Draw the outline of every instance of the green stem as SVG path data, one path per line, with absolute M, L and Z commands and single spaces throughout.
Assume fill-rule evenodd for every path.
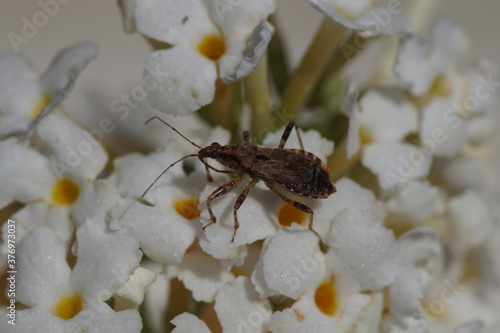
M 340 24 L 326 17 L 325 17 L 308 50 L 297 69 L 290 80 L 284 91 L 281 112 L 287 115 L 278 118 L 281 125 L 285 125 L 284 119 L 291 120 L 295 118 L 300 112 L 302 107 L 308 99 L 317 81 L 321 76 L 333 53 L 345 36 L 348 29 Z
M 250 107 L 252 116 L 251 119 L 251 127 L 250 132 L 253 138 L 258 144 L 263 135 L 259 135 L 262 131 L 269 127 L 271 95 L 269 83 L 268 71 L 267 56 L 264 56 L 257 68 L 248 76 L 243 80 L 245 91 L 246 100 Z
M 334 154 L 330 155 L 327 161 L 327 166 L 330 174 L 330 178 L 332 181 L 336 181 L 346 174 L 359 160 L 361 156 L 361 149 L 353 156 L 349 160 L 347 157 L 347 152 L 346 148 L 347 140 L 347 136 L 345 136 L 339 144 L 335 146 Z

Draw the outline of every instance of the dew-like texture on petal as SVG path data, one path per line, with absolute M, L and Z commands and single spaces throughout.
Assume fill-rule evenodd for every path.
M 155 78 L 155 84 L 153 88 L 150 86 L 144 86 L 147 92 L 147 101 L 149 105 L 158 110 L 169 114 L 186 116 L 197 110 L 203 106 L 212 102 L 215 92 L 215 82 L 217 78 L 217 72 L 215 64 L 210 60 L 199 53 L 187 47 L 181 46 L 177 46 L 169 49 L 153 52 L 148 58 L 146 67 L 144 71 L 144 77 L 151 76 Z
M 317 236 L 303 227 L 293 224 L 292 226 L 281 229 L 276 234 L 271 240 L 265 253 L 260 260 L 263 262 L 263 272 L 266 283 L 269 289 L 277 291 L 288 297 L 296 299 L 312 286 L 317 285 L 323 277 L 325 273 L 325 258 L 323 254 L 319 249 Z
M 16 276 L 16 301 L 21 302 L 30 307 L 40 306 L 47 307 L 52 307 L 57 300 L 58 296 L 66 291 L 68 287 L 67 285 L 71 272 L 70 268 L 66 261 L 66 257 L 67 249 L 59 240 L 55 233 L 50 229 L 42 227 L 34 230 L 26 235 L 20 243 L 15 256 L 18 274 Z
M 48 69 L 41 76 L 40 81 L 45 94 L 53 97 L 68 84 L 71 73 L 77 74 L 83 70 L 89 62 L 96 58 L 98 53 L 96 45 L 89 42 L 85 42 L 70 46 L 60 51 L 52 61 Z
M 120 193 L 125 196 L 128 195 L 130 196 L 141 197 L 146 190 L 160 175 L 163 171 L 173 163 L 182 157 L 177 144 L 168 144 L 164 149 L 145 155 L 137 153 L 133 153 L 114 159 L 114 171 L 111 177 Z M 170 169 L 153 185 L 152 189 L 172 182 L 172 178 L 183 176 L 182 164 L 181 163 Z M 144 198 L 149 199 L 148 193 Z
M 387 201 L 387 207 L 390 212 L 399 216 L 408 217 L 413 223 L 422 223 L 433 214 L 436 205 L 439 197 L 439 189 L 436 187 L 431 185 L 427 182 L 414 181 L 410 181 L 406 186 L 402 188 L 393 196 Z
M 49 197 L 51 192 L 51 187 L 55 179 L 51 171 L 48 160 L 42 155 L 32 148 L 23 145 L 19 143 L 14 139 L 8 139 L 0 142 L 0 182 L 2 185 L 2 191 L 0 191 L 0 209 L 14 201 L 18 201 L 24 203 Z
M 332 154 L 334 148 L 334 144 L 333 142 L 322 137 L 319 132 L 313 130 L 303 131 L 299 129 L 300 134 L 305 151 L 312 153 L 321 159 L 325 163 L 328 156 Z M 279 131 L 267 134 L 263 141 L 262 147 L 273 148 L 277 148 L 281 140 L 285 128 Z M 296 133 L 296 129 L 293 128 L 285 144 L 284 149 L 301 149 Z
M 448 158 L 452 157 L 458 153 L 464 144 L 467 138 L 467 129 L 463 121 L 456 112 L 455 108 L 446 100 L 435 100 L 425 107 L 423 111 L 422 122 L 420 132 L 420 138 L 425 148 L 430 153 L 436 156 Z
M 153 271 L 143 267 L 138 267 L 130 278 L 128 282 L 117 290 L 116 294 L 120 296 L 128 299 L 139 305 L 143 302 L 144 296 L 146 290 L 149 286 L 154 281 L 156 277 L 156 273 Z
M 490 234 L 493 228 L 493 222 L 490 211 L 484 202 L 476 192 L 469 190 L 458 196 L 452 198 L 448 201 L 450 217 L 454 234 L 458 241 L 464 245 L 469 246 L 474 246 L 478 245 L 486 239 Z
M 142 254 L 139 248 L 139 242 L 132 233 L 126 228 L 116 231 L 110 231 L 105 224 L 103 218 L 96 217 L 88 220 L 78 228 L 76 235 L 77 239 L 76 253 L 77 261 L 72 272 L 72 281 L 75 289 L 81 290 L 84 303 L 88 299 L 95 299 L 99 301 L 104 301 L 112 295 L 109 294 L 114 292 L 120 287 L 124 285 L 139 265 Z
M 431 227 L 421 227 L 410 230 L 397 239 L 397 262 L 402 265 L 417 265 L 429 260 L 437 256 L 441 253 L 441 243 L 438 235 Z
M 365 146 L 362 161 L 363 165 L 378 176 L 379 184 L 382 189 L 389 192 L 401 187 L 413 179 L 420 179 L 426 177 L 429 172 L 432 160 L 432 156 L 425 153 L 425 149 L 406 143 L 401 143 L 394 142 L 390 143 L 376 143 Z
M 364 95 L 359 103 L 359 125 L 373 142 L 389 142 L 400 141 L 409 133 L 416 131 L 418 125 L 417 121 L 417 109 L 398 92 L 387 92 L 387 96 L 381 92 L 373 90 Z
M 262 58 L 266 54 L 268 43 L 270 42 L 272 35 L 272 31 L 268 23 L 263 19 L 260 24 L 256 27 L 248 38 L 246 52 L 243 58 L 238 62 L 238 58 L 236 54 L 228 53 L 234 50 L 230 49 L 219 61 L 219 74 L 223 79 L 224 83 L 229 84 L 248 76 L 259 64 Z M 236 65 L 232 63 L 236 61 Z
M 0 57 L 0 109 L 2 113 L 0 117 L 0 136 L 6 135 L 18 132 L 24 131 L 32 119 L 32 115 L 36 106 L 43 98 L 38 75 L 32 66 L 22 55 L 16 54 L 7 54 Z
M 56 316 L 54 316 L 50 309 L 43 306 L 38 306 L 22 310 L 16 309 L 15 316 L 16 314 L 15 325 L 7 323 L 10 319 L 5 312 L 0 317 L 0 327 L 2 327 L 2 332 L 11 333 L 23 333 L 30 332 L 43 333 L 66 332 L 67 322 Z
M 146 205 L 138 201 L 132 203 L 128 203 L 120 222 L 124 225 L 130 226 L 135 232 L 135 236 L 139 239 L 142 249 L 147 256 L 162 263 L 173 264 L 180 263 L 185 252 L 194 240 L 198 219 L 193 220 L 189 220 L 178 214 L 175 208 L 175 201 L 179 198 L 184 198 L 186 194 L 181 190 L 173 186 L 163 186 L 150 191 L 150 195 L 151 201 L 156 205 L 152 206 Z
M 422 40 L 419 36 L 413 35 L 409 35 L 399 39 L 399 45 L 398 52 L 394 66 L 394 72 L 401 80 L 409 85 L 410 92 L 414 95 L 422 95 L 428 91 L 436 75 L 436 74 L 433 68 L 427 61 L 427 60 L 431 53 L 429 45 Z
M 277 311 L 273 313 L 269 327 L 270 331 L 274 333 L 307 332 L 305 333 L 322 332 L 338 332 L 336 329 L 336 324 L 332 317 L 327 316 L 320 312 L 314 302 L 313 297 L 309 296 L 295 303 L 292 308 L 288 308 L 281 311 Z
M 176 326 L 171 333 L 211 333 L 211 332 L 205 322 L 204 322 L 194 315 L 186 312 L 176 316 L 171 322 L 172 324 Z
M 278 226 L 275 213 L 282 201 L 269 190 L 256 187 L 252 188 L 247 197 L 237 212 L 239 224 L 234 241 L 235 242 L 231 242 L 234 232 L 234 225 L 233 208 L 238 197 L 249 180 L 243 179 L 242 183 L 233 190 L 222 196 L 215 199 L 211 203 L 211 208 L 217 220 L 216 223 L 209 226 L 205 229 L 203 235 L 200 239 L 200 244 L 204 251 L 219 259 L 228 259 L 241 256 L 239 247 L 273 235 Z M 211 222 L 206 205 L 207 197 L 220 185 L 224 182 L 218 184 L 208 183 L 200 195 L 199 201 L 200 203 L 199 209 L 201 210 L 200 221 L 204 227 Z
M 201 0 L 142 0 L 136 2 L 135 18 L 137 30 L 148 37 L 174 45 L 183 45 L 188 46 L 192 43 L 196 43 L 202 40 L 203 35 L 218 34 L 217 29 L 209 18 L 207 8 Z M 192 46 L 196 48 L 196 44 L 190 46 Z M 182 58 L 179 60 L 186 60 Z
M 104 167 L 108 159 L 107 154 L 102 145 L 91 135 L 84 129 L 80 127 L 64 116 L 56 114 L 49 114 L 38 124 L 37 131 L 40 138 L 48 145 L 51 150 L 51 163 L 57 163 L 64 166 L 56 168 L 56 176 L 61 177 L 66 173 L 84 179 L 95 179 Z
M 259 300 L 258 295 L 249 279 L 243 276 L 239 277 L 226 283 L 218 293 L 215 300 L 215 310 L 224 332 L 256 332 L 263 333 L 268 332 L 269 321 L 272 314 L 270 303 L 266 300 Z
M 394 281 L 397 270 L 395 260 L 397 247 L 392 231 L 382 226 L 378 217 L 369 211 L 363 210 L 345 209 L 334 218 L 332 228 L 326 242 L 331 247 L 327 255 L 332 271 L 345 290 L 357 292 L 364 291 L 375 291 L 387 286 Z
M 349 178 L 345 177 L 337 181 L 335 184 L 337 192 L 333 194 L 327 199 L 321 200 L 319 205 L 314 208 L 314 217 L 315 221 L 320 221 L 324 220 L 329 222 L 343 210 L 347 208 L 354 210 L 361 209 L 369 210 L 381 219 L 385 218 L 387 214 L 384 205 L 376 199 L 374 194 L 369 190 L 361 187 L 360 185 Z M 320 224 L 320 228 L 324 227 Z M 329 229 L 324 231 L 329 231 Z
M 93 303 L 83 308 L 81 312 L 75 317 L 67 322 L 66 326 L 67 332 L 79 332 L 100 333 L 104 332 L 115 333 L 140 333 L 142 328 L 142 320 L 138 311 L 130 309 L 116 312 L 104 303 Z
M 226 282 L 234 278 L 233 274 L 224 270 L 219 261 L 204 252 L 198 251 L 186 253 L 182 262 L 175 266 L 171 266 L 167 267 L 167 277 L 176 277 L 181 280 L 187 289 L 192 291 L 192 295 L 195 300 L 209 303 L 214 301 L 216 294 Z
M 402 321 L 406 317 L 412 317 L 421 318 L 421 300 L 423 296 L 423 291 L 419 273 L 417 269 L 412 265 L 403 265 L 399 267 L 394 283 L 389 286 L 388 290 L 389 302 L 390 302 L 389 309 L 392 315 Z
M 88 217 L 90 211 L 92 216 L 99 214 L 105 217 L 108 212 L 112 209 L 121 197 L 118 191 L 112 182 L 108 179 L 99 179 L 94 182 L 85 182 L 80 187 L 80 191 L 78 199 L 71 207 L 72 210 L 71 215 L 73 221 L 78 225 L 83 224 Z

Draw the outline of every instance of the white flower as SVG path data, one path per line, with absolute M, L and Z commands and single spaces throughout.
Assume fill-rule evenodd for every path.
M 140 315 L 136 310 L 114 311 L 105 303 L 117 289 L 125 284 L 138 266 L 142 255 L 140 251 L 138 242 L 128 230 L 107 231 L 103 218 L 88 219 L 76 232 L 77 242 L 75 253 L 77 260 L 72 270 L 66 261 L 67 250 L 53 231 L 44 227 L 33 230 L 20 242 L 17 260 L 16 301 L 25 304 L 29 309 L 17 311 L 16 326 L 11 326 L 14 332 L 26 332 L 36 327 L 37 332 L 64 332 L 82 330 L 96 332 L 140 332 L 142 325 Z M 9 327 L 6 322 L 7 316 L 1 316 L 2 327 Z
M 153 52 L 148 59 L 144 73 L 144 77 L 152 75 L 157 79 L 155 85 L 145 82 L 144 87 L 147 92 L 147 101 L 154 109 L 177 115 L 187 115 L 212 101 L 215 93 L 215 82 L 218 77 L 229 83 L 245 77 L 257 66 L 265 52 L 272 33 L 265 19 L 276 10 L 275 0 L 260 0 L 251 2 L 241 1 L 237 2 L 226 0 L 210 0 L 207 7 L 201 0 L 170 0 L 166 1 L 150 0 L 136 0 L 135 6 L 127 5 L 125 11 L 134 9 L 135 24 L 138 31 L 149 38 L 169 44 L 171 48 Z M 130 17 L 129 12 L 124 17 Z
M 37 132 L 44 150 L 48 153 L 49 157 L 28 146 L 22 144 L 13 138 L 0 142 L 0 155 L 5 157 L 0 160 L 0 178 L 4 188 L 0 196 L 0 207 L 4 207 L 15 201 L 25 204 L 12 218 L 18 223 L 19 240 L 26 231 L 39 226 L 47 226 L 53 229 L 64 243 L 68 244 L 71 239 L 75 225 L 81 224 L 88 218 L 98 214 L 104 214 L 114 203 L 117 198 L 116 189 L 106 180 L 95 181 L 107 162 L 107 155 L 104 149 L 91 135 L 62 115 L 50 114 L 40 122 Z
M 318 0 L 308 0 L 311 5 L 317 10 L 328 16 L 332 20 L 348 28 L 369 36 L 384 34 L 390 35 L 409 31 L 409 21 L 401 14 L 403 5 L 400 2 L 398 7 L 389 1 L 379 0 Z
M 23 132 L 40 112 L 67 84 L 71 72 L 77 74 L 92 60 L 97 56 L 96 46 L 90 43 L 80 43 L 66 48 L 58 53 L 48 68 L 42 75 L 38 74 L 30 63 L 20 54 L 10 54 L 0 57 L 0 136 Z

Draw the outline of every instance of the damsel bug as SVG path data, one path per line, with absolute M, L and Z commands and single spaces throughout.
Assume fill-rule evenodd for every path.
M 280 142 L 277 148 L 262 148 L 252 144 L 248 131 L 243 132 L 244 144 L 235 144 L 223 146 L 215 142 L 208 146 L 203 148 L 188 139 L 174 128 L 159 117 L 155 116 L 149 119 L 146 124 L 154 119 L 158 119 L 200 150 L 197 154 L 190 154 L 176 161 L 163 171 L 144 193 L 143 198 L 158 179 L 177 163 L 189 157 L 197 156 L 206 167 L 207 181 L 212 181 L 208 168 L 217 172 L 234 174 L 237 176 L 220 186 L 208 196 L 206 203 L 211 222 L 204 226 L 204 230 L 209 226 L 217 222 L 211 208 L 211 202 L 218 197 L 226 194 L 237 187 L 243 179 L 243 174 L 248 174 L 252 179 L 245 187 L 237 198 L 233 208 L 234 224 L 233 243 L 239 226 L 237 211 L 243 203 L 252 187 L 262 180 L 270 190 L 285 202 L 310 215 L 308 228 L 321 239 L 319 235 L 313 228 L 313 211 L 309 206 L 293 200 L 278 191 L 278 186 L 304 197 L 319 198 L 326 198 L 336 190 L 329 178 L 329 172 L 319 158 L 311 153 L 305 151 L 297 125 L 291 120 L 284 131 Z M 295 149 L 284 149 L 285 144 L 293 128 L 295 127 L 301 150 Z M 218 170 L 207 163 L 206 158 L 215 159 L 230 170 Z

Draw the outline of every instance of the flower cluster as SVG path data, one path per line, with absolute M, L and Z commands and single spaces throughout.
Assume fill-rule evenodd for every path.
M 75 44 L 59 52 L 45 73 L 41 74 L 20 54 L 0 56 L 0 212 L 2 216 L 1 271 L 15 274 L 15 298 L 8 291 L 2 301 L 16 306 L 0 316 L 0 326 L 7 332 L 211 332 L 488 333 L 499 332 L 500 259 L 494 245 L 498 236 L 500 185 L 498 176 L 497 97 L 500 84 L 495 67 L 483 58 L 467 66 L 462 64 L 470 43 L 460 28 L 448 20 L 437 20 L 428 41 L 412 30 L 406 16 L 419 9 L 390 1 L 308 0 L 325 18 L 308 51 L 294 72 L 287 68 L 278 28 L 271 23 L 277 8 L 276 0 L 119 0 L 124 29 L 142 35 L 154 49 L 146 61 L 142 83 L 149 105 L 160 112 L 203 119 L 205 125 L 193 121 L 189 137 L 165 123 L 180 136 L 155 150 L 117 154 L 72 119 L 59 102 L 70 92 L 80 71 L 98 54 L 92 43 Z M 390 41 L 395 45 L 372 57 L 374 63 L 391 61 L 390 70 L 380 65 L 380 72 L 366 81 L 349 76 L 349 68 L 368 45 Z M 326 195 L 320 196 L 324 183 L 297 184 L 304 174 L 327 173 L 336 187 Z M 363 48 L 346 57 L 344 50 L 358 38 L 364 38 Z M 276 130 L 291 121 L 309 126 L 306 131 L 290 125 L 285 132 Z M 310 161 L 301 166 L 291 156 L 301 156 Z M 210 154 L 197 151 L 209 146 L 215 149 Z M 178 143 L 184 139 L 192 145 L 187 149 Z M 301 195 L 295 188 L 305 186 Z

